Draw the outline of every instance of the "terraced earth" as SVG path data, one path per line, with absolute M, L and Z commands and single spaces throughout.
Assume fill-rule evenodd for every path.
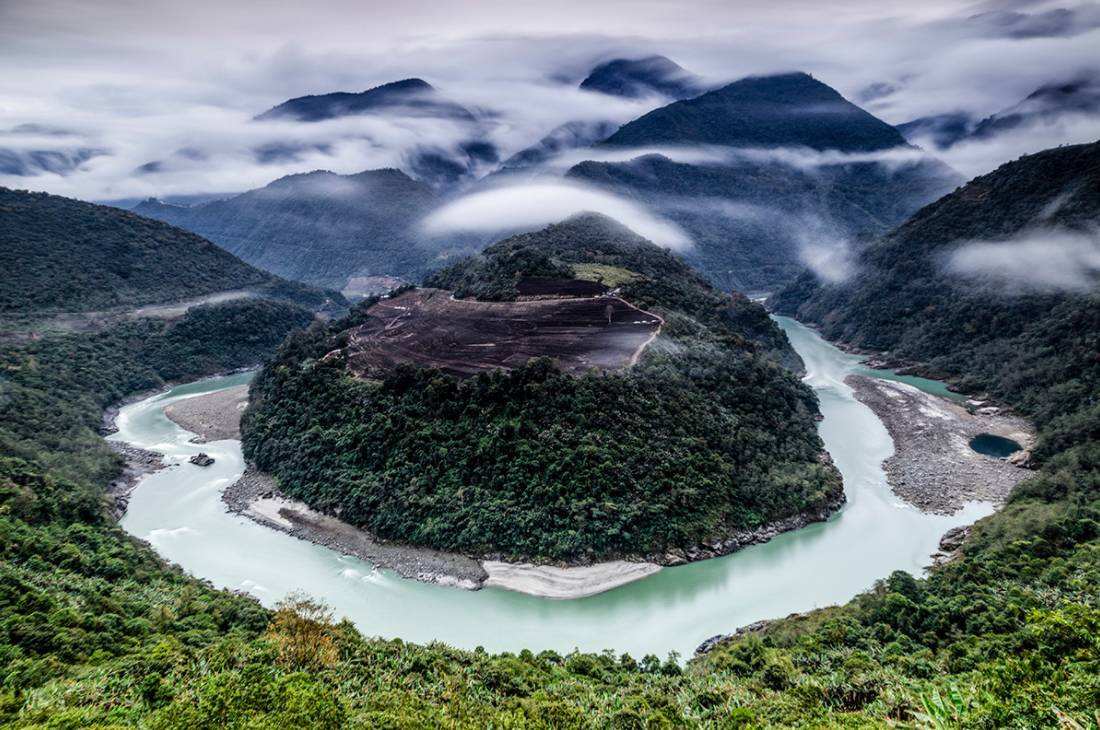
M 564 372 L 579 373 L 592 369 L 615 370 L 632 365 L 646 345 L 654 339 L 662 324 L 661 318 L 611 295 L 502 302 L 489 302 L 455 299 L 448 290 L 418 288 L 379 302 L 368 310 L 368 320 L 351 331 L 343 353 L 352 372 L 366 378 L 404 363 L 424 367 L 433 367 L 461 378 L 496 369 L 510 370 L 542 356 L 552 357 Z

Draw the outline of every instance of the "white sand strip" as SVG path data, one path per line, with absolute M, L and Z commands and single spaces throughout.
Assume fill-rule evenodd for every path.
M 654 574 L 661 569 L 660 565 L 642 562 L 620 561 L 600 563 L 595 565 L 563 568 L 522 563 L 509 563 L 497 561 L 482 561 L 482 566 L 489 575 L 483 586 L 495 586 L 541 597 L 559 599 L 573 599 L 594 595 Z

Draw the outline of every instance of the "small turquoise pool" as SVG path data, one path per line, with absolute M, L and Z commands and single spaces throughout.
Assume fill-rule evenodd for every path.
M 992 434 L 982 433 L 974 437 L 969 444 L 974 451 L 991 457 L 1003 459 L 1022 449 L 1021 445 L 1014 440 Z

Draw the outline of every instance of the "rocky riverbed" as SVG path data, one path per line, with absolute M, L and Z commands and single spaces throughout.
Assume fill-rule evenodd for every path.
M 112 513 L 117 520 L 126 512 L 132 492 L 145 475 L 167 467 L 163 454 L 120 442 L 109 442 L 112 449 L 121 455 L 126 461 L 121 474 L 108 485 L 107 492 L 112 501 Z
M 183 428 L 196 434 L 192 441 L 198 443 L 227 439 L 239 439 L 241 415 L 248 403 L 248 385 L 242 385 L 179 401 L 168 406 L 164 410 L 165 416 Z
M 852 374 L 844 380 L 854 391 L 857 398 L 875 412 L 885 425 L 895 445 L 895 453 L 883 463 L 890 487 L 899 496 L 922 510 L 939 514 L 952 514 L 971 501 L 987 501 L 999 505 L 1004 503 L 1012 489 L 1027 476 L 1027 450 L 1034 440 L 1034 431 L 1026 420 L 1006 413 L 996 406 L 977 404 L 973 413 L 961 404 L 926 393 L 908 384 Z M 999 459 L 979 454 L 970 447 L 970 440 L 982 433 L 1008 438 L 1022 445 L 1024 449 L 1009 459 Z

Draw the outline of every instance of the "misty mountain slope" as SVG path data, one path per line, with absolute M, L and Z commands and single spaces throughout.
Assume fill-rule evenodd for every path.
M 287 176 L 261 188 L 227 199 L 190 207 L 168 206 L 149 200 L 134 208 L 136 212 L 166 221 L 203 235 L 251 264 L 292 279 L 342 288 L 352 276 L 388 276 L 419 279 L 443 253 L 453 242 L 435 246 L 416 230 L 419 220 L 438 204 L 437 196 L 428 186 L 395 169 L 382 169 L 344 176 L 325 171 Z
M 937 149 L 946 149 L 965 141 L 987 141 L 1006 133 L 1033 125 L 1054 125 L 1065 117 L 1100 114 L 1100 84 L 1094 77 L 1084 77 L 1068 81 L 1048 84 L 1037 89 L 1019 102 L 978 121 L 963 112 L 957 112 L 924 117 L 896 126 L 906 139 L 915 144 L 930 144 Z
M 494 175 L 520 170 L 534 168 L 551 160 L 557 155 L 570 150 L 588 147 L 597 142 L 605 139 L 615 131 L 619 125 L 611 121 L 597 120 L 568 122 L 556 128 L 535 143 L 512 155 L 504 161 Z
M 0 314 L 46 314 L 54 312 L 76 312 L 186 300 L 228 290 L 247 289 L 263 291 L 318 306 L 324 298 L 320 292 L 282 280 L 247 264 L 198 235 L 119 209 L 50 195 L 0 189 Z
M 674 147 L 717 143 L 713 162 L 677 162 L 662 155 L 648 155 L 623 163 L 583 162 L 570 169 L 567 176 L 643 202 L 686 230 L 696 244 L 687 257 L 719 286 L 750 291 L 768 290 L 788 282 L 806 267 L 843 253 L 857 238 L 883 233 L 962 182 L 962 178 L 944 164 L 908 146 L 896 130 L 844 100 L 835 91 L 804 74 L 746 79 L 687 102 L 673 103 L 624 126 L 604 144 L 665 144 Z M 836 150 L 852 152 L 851 162 Z
M 429 279 L 429 287 L 360 306 L 345 320 L 305 333 L 287 344 L 254 381 L 242 431 L 245 456 L 273 475 L 285 493 L 390 540 L 461 552 L 541 562 L 583 564 L 614 557 L 637 556 L 672 564 L 737 550 L 740 531 L 789 517 L 797 524 L 823 519 L 844 501 L 838 472 L 821 457 L 816 398 L 795 374 L 775 363 L 765 343 L 789 346 L 758 304 L 721 295 L 678 258 L 603 216 L 583 215 L 533 233 L 511 237 Z M 597 353 L 623 344 L 639 326 L 647 329 L 631 355 L 611 363 Z
M 910 142 L 914 144 L 929 144 L 936 149 L 946 149 L 969 135 L 974 123 L 970 116 L 963 112 L 952 112 L 919 118 L 896 126 L 899 132 Z
M 645 115 L 623 126 L 603 143 L 610 146 L 683 145 L 720 145 L 744 147 L 808 147 L 815 150 L 837 150 L 845 152 L 862 152 L 887 149 L 905 144 L 905 140 L 896 129 L 843 98 L 838 92 L 804 72 L 747 78 L 691 99 L 675 102 Z
M 842 284 L 824 285 L 807 274 L 771 300 L 775 310 L 818 324 L 826 336 L 860 347 L 889 351 L 894 357 L 927 363 L 933 371 L 955 376 L 967 372 L 966 388 L 987 388 L 1021 405 L 1035 407 L 1040 389 L 1058 381 L 1068 396 L 1079 386 L 1082 393 L 1097 393 L 1100 381 L 1100 263 L 1100 142 L 1052 149 L 1008 163 L 921 210 L 906 223 L 862 251 L 855 262 L 856 274 Z
M 288 119 L 307 122 L 314 122 L 349 115 L 384 112 L 397 110 L 406 115 L 420 115 L 473 121 L 473 115 L 463 107 L 442 97 L 432 85 L 419 78 L 411 78 L 381 85 L 362 92 L 337 92 L 292 98 L 256 116 L 257 121 Z
M 705 88 L 701 79 L 664 56 L 655 55 L 635 59 L 617 58 L 598 64 L 579 85 L 580 89 L 616 96 L 635 98 L 657 95 L 673 99 L 683 99 L 700 94 Z

